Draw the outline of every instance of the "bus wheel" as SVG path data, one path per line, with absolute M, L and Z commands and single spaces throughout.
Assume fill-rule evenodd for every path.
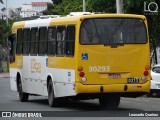
M 28 100 L 29 94 L 28 93 L 24 93 L 22 87 L 21 78 L 19 76 L 18 85 L 19 98 L 21 102 L 27 102 Z
M 48 102 L 50 107 L 54 107 L 57 106 L 57 99 L 53 96 L 55 96 L 54 93 L 53 84 L 51 79 L 50 78 L 48 85 Z
M 118 105 L 119 107 L 120 100 L 120 96 L 116 95 L 103 95 L 99 97 L 99 102 L 102 109 L 109 110 L 117 109 Z

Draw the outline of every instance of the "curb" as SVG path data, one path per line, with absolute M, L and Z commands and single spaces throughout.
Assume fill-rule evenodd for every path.
M 0 76 L 0 78 L 11 78 L 8 76 Z
M 0 73 L 0 78 L 10 78 L 9 73 Z
M 0 76 L 0 78 L 11 78 L 8 76 Z

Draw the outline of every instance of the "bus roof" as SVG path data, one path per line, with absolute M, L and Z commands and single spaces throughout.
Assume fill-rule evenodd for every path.
M 59 25 L 72 24 L 76 24 L 78 20 L 83 19 L 81 20 L 88 18 L 101 18 L 108 17 L 112 18 L 116 17 L 123 18 L 140 18 L 145 20 L 146 19 L 145 16 L 141 15 L 127 14 L 81 14 L 77 15 L 70 15 L 59 17 L 59 16 L 52 18 L 51 17 L 49 18 L 44 19 L 43 17 L 43 19 L 39 19 L 24 21 L 15 22 L 12 27 L 12 29 L 24 28 L 37 27 L 50 26 Z

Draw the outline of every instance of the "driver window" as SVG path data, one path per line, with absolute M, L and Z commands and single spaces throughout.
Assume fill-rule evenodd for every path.
M 15 60 L 15 52 L 16 38 L 16 34 L 12 34 L 12 35 L 8 37 L 9 43 L 7 44 L 9 44 L 10 58 L 10 63 L 13 63 Z

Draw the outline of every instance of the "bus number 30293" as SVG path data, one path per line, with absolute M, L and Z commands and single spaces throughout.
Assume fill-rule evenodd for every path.
M 110 70 L 110 66 L 89 66 L 89 72 L 109 72 Z

